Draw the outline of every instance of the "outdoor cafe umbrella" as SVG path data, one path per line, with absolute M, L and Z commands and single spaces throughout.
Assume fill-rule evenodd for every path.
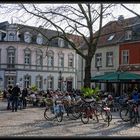
M 120 88 L 121 85 L 119 84 L 124 83 L 129 83 L 140 82 L 140 74 L 138 74 L 127 72 L 122 72 L 116 71 L 118 72 L 107 73 L 103 75 L 95 76 L 91 78 L 91 82 L 95 82 L 106 83 L 118 83 L 118 88 L 119 94 L 121 89 Z
M 140 83 L 140 74 L 138 74 L 127 72 L 110 72 L 112 73 L 108 73 L 103 75 L 95 76 L 91 78 L 91 81 L 98 82 L 126 82 L 139 81 Z

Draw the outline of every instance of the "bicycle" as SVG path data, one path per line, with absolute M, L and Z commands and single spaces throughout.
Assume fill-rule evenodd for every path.
M 85 124 L 86 124 L 90 121 L 88 120 L 91 119 L 96 122 L 99 122 L 98 115 L 95 113 L 97 113 L 95 108 L 92 106 L 91 107 L 91 103 L 95 102 L 96 101 L 92 99 L 91 101 L 87 101 L 83 99 L 81 99 L 85 102 L 81 105 L 81 111 L 80 115 L 81 117 L 81 121 Z
M 134 124 L 138 123 L 139 119 L 138 105 L 138 102 L 132 100 L 132 101 L 129 102 L 130 106 L 130 123 L 131 125 Z
M 101 106 L 101 116 L 104 121 L 107 122 L 107 123 L 109 127 L 111 120 L 112 122 L 112 115 L 110 109 L 107 104 L 106 101 L 102 101 Z
M 62 103 L 63 102 L 59 100 L 57 101 L 56 99 L 55 104 L 47 105 L 45 110 L 44 113 L 44 117 L 46 120 L 51 121 L 57 119 L 58 122 L 62 122 L 63 118 L 64 111 L 64 107 Z
M 131 125 L 134 124 L 138 123 L 139 119 L 140 115 L 139 117 L 138 106 L 138 102 L 137 102 L 133 100 L 128 100 L 126 103 L 126 105 L 120 109 L 120 117 L 123 121 L 128 122 L 129 120 Z
M 119 115 L 121 119 L 125 122 L 126 122 L 130 121 L 131 117 L 130 119 L 130 112 L 129 114 L 130 110 L 130 106 L 128 100 L 125 100 L 125 101 L 121 103 L 121 106 L 119 111 Z

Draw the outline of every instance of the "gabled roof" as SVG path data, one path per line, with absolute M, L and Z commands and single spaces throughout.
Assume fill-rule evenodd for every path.
M 101 34 L 98 42 L 98 46 L 97 44 L 98 47 L 111 45 L 116 44 L 123 41 L 124 39 L 125 31 L 126 27 L 134 25 L 140 23 L 140 18 L 136 17 L 132 17 L 130 18 L 125 19 L 122 21 L 113 21 L 109 22 L 104 26 L 103 26 L 101 30 Z M 113 34 L 114 36 L 110 41 L 109 39 Z M 97 35 L 98 30 L 94 35 L 95 38 Z
M 17 24 L 18 25 L 20 34 L 22 34 L 22 35 L 27 31 L 29 31 L 34 37 L 38 35 L 36 34 L 38 34 L 40 33 L 36 30 L 39 30 L 42 34 L 46 36 L 47 37 L 44 37 L 45 42 L 43 43 L 46 44 L 50 44 L 48 45 L 52 46 L 58 47 L 58 38 L 51 40 L 53 41 L 48 42 L 48 38 L 49 39 L 52 37 L 59 35 L 61 36 L 62 34 L 62 32 L 54 31 L 56 30 L 46 29 L 41 27 L 37 27 L 29 26 L 25 25 Z M 72 39 L 76 44 L 78 46 L 79 48 L 79 46 L 82 41 L 82 37 L 77 35 L 71 34 L 67 34 L 68 38 Z M 68 42 L 64 41 L 66 47 L 67 46 L 68 48 Z
M 58 38 L 56 38 L 48 42 L 48 38 L 49 40 L 50 38 L 55 36 L 59 34 L 60 35 L 62 35 L 62 32 L 54 31 L 56 30 L 46 29 L 44 28 L 40 26 L 40 27 L 31 26 L 20 24 L 14 24 L 16 23 L 12 24 L 17 26 L 17 29 L 19 33 L 19 35 L 21 42 L 24 42 L 24 33 L 26 32 L 30 32 L 32 36 L 32 43 L 36 43 L 36 38 L 38 34 L 41 33 L 43 36 L 43 40 L 44 40 L 43 44 L 46 45 L 55 46 L 53 47 L 58 47 Z M 72 39 L 77 45 L 79 47 L 80 42 L 82 41 L 82 37 L 77 35 L 69 34 L 68 33 L 68 38 Z M 2 22 L 4 23 L 0 23 L 0 30 L 4 30 L 6 31 L 8 26 L 13 25 L 8 23 L 8 22 Z M 64 41 L 65 47 L 68 47 L 68 42 Z M 38 31 L 39 29 L 39 32 Z

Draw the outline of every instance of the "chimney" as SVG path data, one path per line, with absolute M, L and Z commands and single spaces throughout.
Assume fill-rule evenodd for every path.
M 123 15 L 119 15 L 118 20 L 120 22 L 122 22 L 124 20 L 124 16 Z

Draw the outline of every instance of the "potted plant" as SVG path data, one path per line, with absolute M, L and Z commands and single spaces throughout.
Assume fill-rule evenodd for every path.
M 99 91 L 99 87 L 94 88 L 94 89 L 87 87 L 82 87 L 81 90 L 83 94 L 84 98 L 89 99 L 94 99 L 92 98 L 96 99 L 97 102 L 99 99 L 99 98 L 98 94 L 100 90 Z

